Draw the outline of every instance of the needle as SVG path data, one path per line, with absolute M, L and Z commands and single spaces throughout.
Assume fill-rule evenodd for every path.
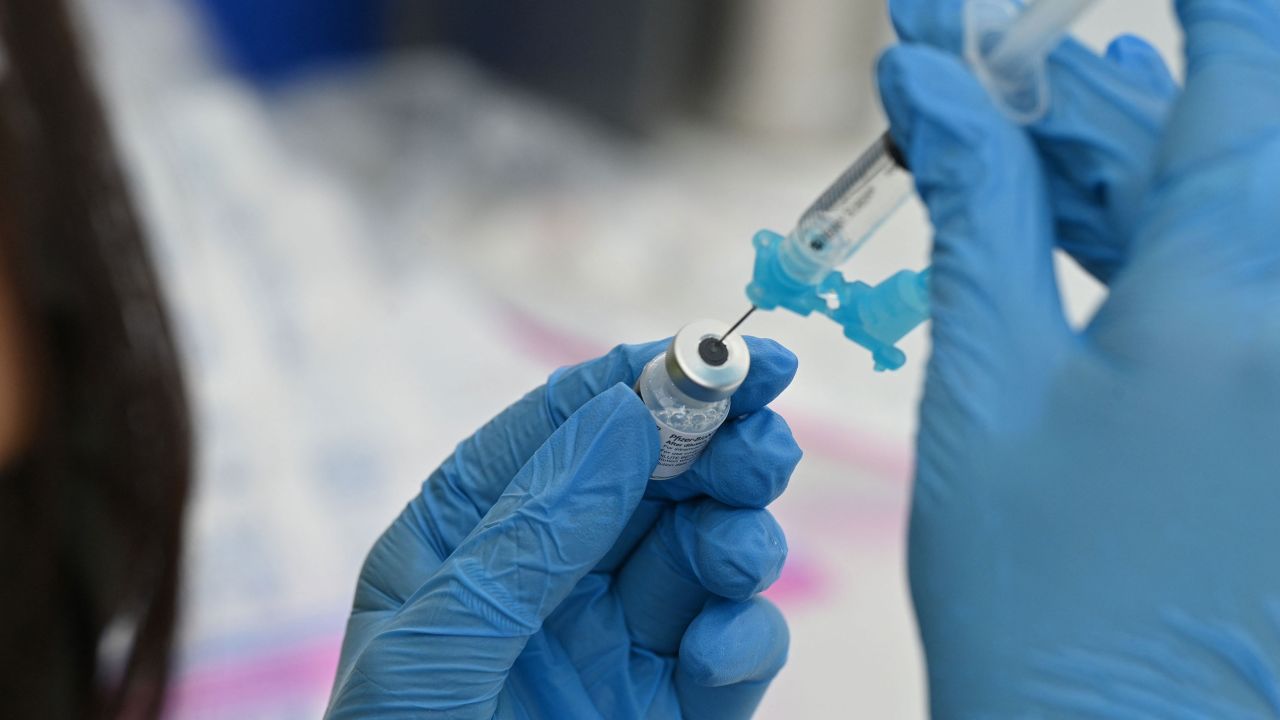
M 756 305 L 753 304 L 750 308 L 718 341 L 722 343 L 758 309 Z

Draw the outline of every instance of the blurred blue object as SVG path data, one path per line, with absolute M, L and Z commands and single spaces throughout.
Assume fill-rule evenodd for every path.
M 392 48 L 437 47 L 465 54 L 485 68 L 547 96 L 584 110 L 621 128 L 643 130 L 688 97 L 699 97 L 722 32 L 726 9 L 707 1 L 647 0 L 603 4 L 589 0 L 565 0 L 551 4 L 503 2 L 499 0 L 193 0 L 225 58 L 235 70 L 262 85 L 276 85 L 318 67 L 362 60 Z
M 398 44 L 428 44 L 448 47 L 466 54 L 490 71 L 542 94 L 588 112 L 619 128 L 644 131 L 685 98 L 700 96 L 698 86 L 726 24 L 721 18 L 729 11 L 708 0 L 629 0 L 625 2 L 600 2 L 596 0 L 559 0 L 549 3 L 502 0 L 384 0 L 392 5 L 390 26 Z
M 752 238 L 756 253 L 752 279 L 745 292 L 755 308 L 766 310 L 784 308 L 801 316 L 807 316 L 815 312 L 823 314 L 842 326 L 846 337 L 872 353 L 877 371 L 898 370 L 906 363 L 906 355 L 894 345 L 929 318 L 928 287 L 930 270 L 918 272 L 902 270 L 874 287 L 862 281 L 847 281 L 841 272 L 832 269 L 819 252 L 809 253 L 799 231 L 786 236 L 767 230 L 761 230 Z
M 961 0 L 897 0 L 892 13 L 905 44 L 889 51 L 880 64 L 881 97 L 936 229 L 931 288 L 933 347 L 921 410 L 909 545 L 910 583 L 927 660 L 932 715 L 938 717 L 1137 718 L 1276 718 L 1280 706 L 1280 566 L 1268 556 L 1280 543 L 1280 312 L 1280 203 L 1280 2 L 1250 0 L 1181 0 L 1176 5 L 1186 33 L 1187 87 L 1180 92 L 1155 51 L 1132 38 L 1120 40 L 1102 58 L 1077 43 L 1065 42 L 1048 59 L 1054 98 L 1045 117 L 1023 129 L 1004 116 L 956 56 Z M 1067 323 L 1055 279 L 1054 246 L 1063 247 L 1109 285 L 1109 296 L 1082 332 Z
M 846 337 L 872 352 L 876 371 L 899 370 L 907 360 L 904 352 L 895 345 L 929 318 L 929 269 L 920 272 L 902 270 L 874 287 L 860 281 L 846 281 L 840 273 L 833 273 L 824 284 L 824 290 L 831 292 L 837 300 L 836 307 L 824 307 L 822 311 L 842 326 Z
M 384 45 L 388 6 L 385 0 L 193 0 L 201 14 L 207 19 L 212 35 L 232 67 L 260 84 L 271 85 L 287 80 L 315 67 L 360 60 L 374 55 Z
M 833 269 L 825 266 L 817 266 L 817 272 L 810 277 L 795 277 L 795 273 L 789 271 L 786 261 L 786 246 L 792 239 L 767 229 L 757 232 L 752 241 L 756 251 L 752 279 L 746 288 L 747 297 L 753 305 L 762 310 L 772 310 L 782 307 L 805 318 L 815 311 L 821 312 L 825 307 L 825 302 L 820 293 L 820 284 Z

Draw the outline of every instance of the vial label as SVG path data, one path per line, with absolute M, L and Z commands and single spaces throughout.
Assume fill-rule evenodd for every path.
M 661 443 L 658 463 L 651 475 L 651 480 L 665 480 L 670 479 L 686 471 L 700 455 L 714 434 L 715 430 L 698 434 L 686 434 L 675 431 L 658 424 Z

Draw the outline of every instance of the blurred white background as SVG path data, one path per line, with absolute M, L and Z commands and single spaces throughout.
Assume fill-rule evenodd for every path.
M 177 718 L 316 718 L 325 705 L 358 566 L 371 543 L 453 445 L 560 365 L 594 356 L 616 343 L 664 337 L 698 316 L 731 319 L 745 309 L 755 230 L 783 230 L 884 125 L 871 80 L 875 57 L 893 38 L 879 1 L 746 0 L 733 6 L 700 95 L 645 117 L 639 134 L 487 70 L 469 58 L 428 43 L 410 43 L 400 52 L 262 88 L 227 69 L 202 13 L 183 0 L 82 0 L 96 58 L 181 330 L 198 420 L 200 477 L 190 525 L 181 657 L 170 714 Z M 917 400 L 928 350 L 925 329 L 907 338 L 908 367 L 895 374 L 875 374 L 869 356 L 824 319 L 758 313 L 746 331 L 777 338 L 799 354 L 802 372 L 778 404 L 807 453 L 786 496 L 774 506 L 792 547 L 787 569 L 771 595 L 793 628 L 791 660 L 765 701 L 761 717 L 924 717 L 927 703 L 904 575 L 904 534 Z M 1176 61 L 1179 41 L 1167 0 L 1103 2 L 1081 22 L 1079 35 L 1097 48 L 1122 31 L 1138 32 Z M 871 282 L 927 263 L 929 227 L 916 204 L 904 208 L 851 265 L 849 274 Z M 1064 284 L 1073 318 L 1083 323 L 1101 292 L 1063 262 Z

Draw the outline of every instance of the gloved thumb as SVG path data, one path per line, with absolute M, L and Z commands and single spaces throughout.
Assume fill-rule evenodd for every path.
M 360 708 L 365 704 L 356 696 L 364 691 L 386 708 L 387 692 L 398 693 L 397 704 L 408 712 L 441 711 L 452 717 L 493 717 L 509 669 L 546 618 L 613 545 L 641 499 L 657 457 L 659 443 L 651 416 L 633 391 L 620 383 L 586 403 L 555 431 L 514 478 L 502 496 L 436 572 L 407 601 L 401 610 L 363 652 L 335 707 Z
M 880 89 L 895 140 L 905 153 L 935 228 L 931 289 L 934 345 L 931 373 L 962 379 L 966 392 L 985 400 L 976 404 L 994 410 L 991 398 L 1009 396 L 1010 372 L 1018 368 L 1037 367 L 1045 353 L 1057 353 L 1070 337 L 1057 288 L 1052 259 L 1053 225 L 1046 180 L 1029 135 L 1000 114 L 977 81 L 956 58 L 934 48 L 907 45 L 889 49 L 879 64 Z

